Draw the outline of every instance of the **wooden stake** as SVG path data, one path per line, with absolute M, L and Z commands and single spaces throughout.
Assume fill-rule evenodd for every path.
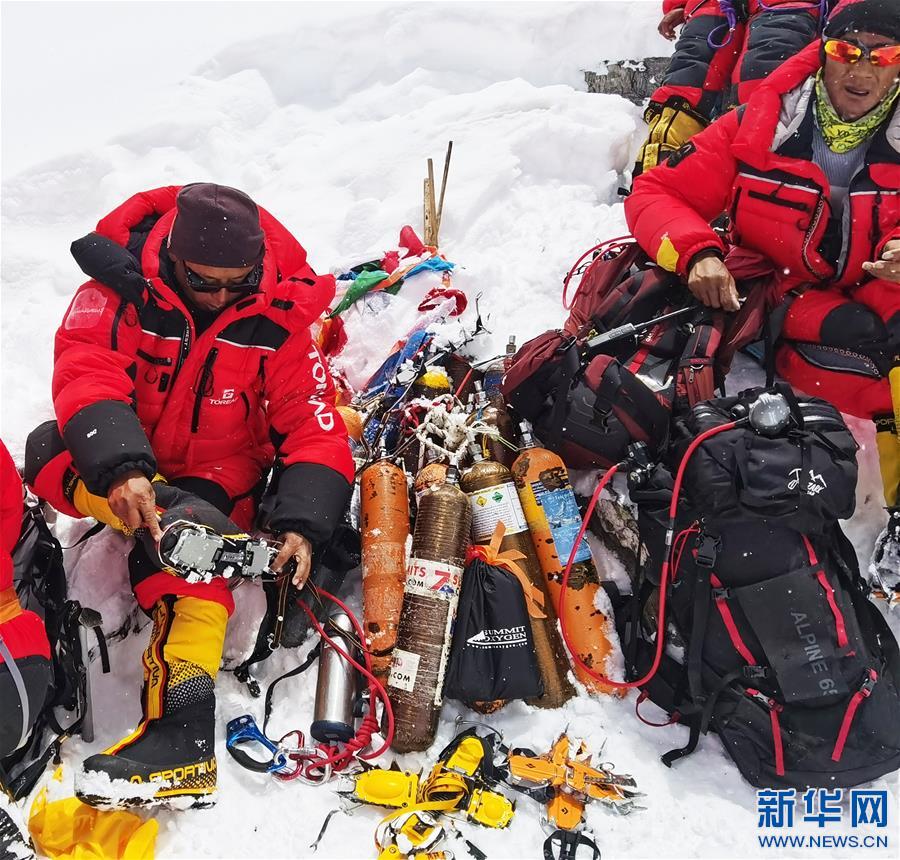
M 435 217 L 432 213 L 434 208 L 433 203 L 434 194 L 433 189 L 428 178 L 425 177 L 423 187 L 424 191 L 423 202 L 423 221 L 424 225 L 423 240 L 426 245 L 435 246 Z
M 439 233 L 441 223 L 445 192 L 447 182 L 452 151 L 453 142 L 449 141 L 445 157 L 443 173 L 438 206 L 437 205 L 436 220 L 437 224 L 436 231 Z

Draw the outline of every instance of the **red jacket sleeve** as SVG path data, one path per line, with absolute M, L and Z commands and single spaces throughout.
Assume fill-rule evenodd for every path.
M 685 7 L 687 0 L 663 0 L 662 7 L 663 16 L 676 9 Z
M 13 566 L 11 555 L 19 537 L 22 526 L 23 502 L 23 484 L 11 456 L 0 439 L 0 592 L 13 586 Z
M 276 352 L 266 370 L 266 393 L 271 436 L 285 468 L 279 479 L 273 512 L 269 518 L 269 528 L 275 532 L 296 531 L 315 544 L 325 541 L 339 522 L 349 500 L 354 464 L 350 453 L 345 425 L 334 408 L 334 385 L 322 355 L 307 329 L 292 335 Z
M 135 359 L 140 329 L 134 322 L 135 309 L 113 290 L 95 281 L 89 281 L 79 288 L 56 335 L 52 395 L 60 432 L 78 470 L 91 492 L 105 495 L 112 480 L 127 471 L 138 470 L 152 478 L 156 465 L 149 442 L 134 410 L 135 394 L 134 387 Z
M 736 162 L 731 150 L 731 144 L 738 128 L 737 111 L 730 111 L 694 137 L 667 161 L 637 177 L 632 192 L 625 200 L 625 214 L 629 228 L 645 252 L 665 269 L 685 277 L 690 260 L 702 250 L 715 249 L 724 254 L 726 246 L 708 224 L 727 208 L 737 170 Z

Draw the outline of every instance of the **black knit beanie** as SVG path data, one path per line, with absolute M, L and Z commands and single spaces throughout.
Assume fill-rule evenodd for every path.
M 837 38 L 852 32 L 868 32 L 890 38 L 900 42 L 900 0 L 846 0 L 839 3 L 829 18 L 824 31 L 825 38 L 833 37 Z
M 168 246 L 171 253 L 177 258 L 202 265 L 229 268 L 239 268 L 254 265 L 262 258 L 264 247 L 264 236 L 260 223 L 258 207 L 247 194 L 231 187 L 209 183 L 194 183 L 183 186 L 176 198 L 176 215 L 170 232 Z

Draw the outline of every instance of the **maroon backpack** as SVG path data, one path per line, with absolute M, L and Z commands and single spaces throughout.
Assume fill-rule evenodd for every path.
M 631 237 L 604 243 L 583 256 L 566 278 L 566 286 L 583 258 L 596 251 L 584 271 L 562 330 L 549 330 L 521 346 L 505 376 L 502 393 L 518 414 L 530 422 L 539 438 L 575 468 L 608 467 L 623 459 L 631 442 L 644 442 L 654 454 L 666 444 L 672 407 L 712 398 L 721 385 L 736 350 L 759 337 L 769 292 L 759 277 L 744 283 L 747 298 L 740 311 L 731 316 L 697 305 L 677 276 L 654 265 Z M 649 323 L 638 335 L 617 337 L 597 347 L 591 341 L 628 324 L 638 326 Z M 684 310 L 682 316 L 654 324 L 656 318 Z

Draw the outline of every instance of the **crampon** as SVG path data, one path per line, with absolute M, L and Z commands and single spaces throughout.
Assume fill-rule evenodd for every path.
M 281 548 L 277 542 L 260 538 L 254 538 L 245 533 L 221 534 L 208 527 L 185 520 L 178 520 L 166 526 L 160 539 L 156 545 L 156 551 L 161 564 L 189 582 L 208 582 L 217 576 L 227 579 L 235 577 L 255 579 L 276 578 L 276 574 L 269 568 Z

